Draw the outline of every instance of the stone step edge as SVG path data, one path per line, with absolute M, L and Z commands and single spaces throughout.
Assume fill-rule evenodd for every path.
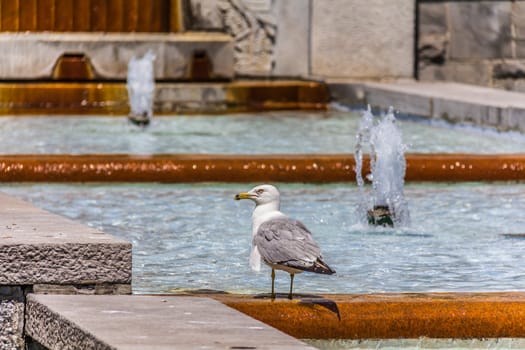
M 42 295 L 30 294 L 27 299 L 25 331 L 28 336 L 50 349 L 188 349 L 200 348 L 223 349 L 242 349 L 313 350 L 315 349 L 267 325 L 210 298 L 200 298 L 184 296 L 84 296 Z

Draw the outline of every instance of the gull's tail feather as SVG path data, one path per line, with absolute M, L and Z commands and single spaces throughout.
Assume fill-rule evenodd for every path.
M 333 269 L 320 258 L 318 258 L 313 264 L 312 266 L 304 270 L 307 271 L 322 274 L 326 274 L 331 275 L 337 272 Z

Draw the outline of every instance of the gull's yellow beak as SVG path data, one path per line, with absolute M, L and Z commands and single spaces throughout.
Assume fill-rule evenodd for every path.
M 251 199 L 252 197 L 252 195 L 250 193 L 246 192 L 243 192 L 236 194 L 234 198 L 236 200 L 247 199 Z

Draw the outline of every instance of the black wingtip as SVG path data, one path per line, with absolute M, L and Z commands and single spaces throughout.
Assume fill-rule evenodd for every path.
M 308 271 L 310 271 L 316 273 L 331 275 L 336 273 L 337 272 L 333 269 L 323 261 L 321 259 L 317 259 L 312 266 Z

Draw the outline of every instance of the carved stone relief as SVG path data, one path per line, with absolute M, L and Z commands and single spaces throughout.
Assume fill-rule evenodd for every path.
M 235 41 L 234 63 L 236 73 L 240 75 L 265 75 L 270 74 L 275 64 L 274 54 L 277 31 L 277 25 L 274 2 L 273 0 L 219 0 L 215 1 L 203 0 L 189 0 L 189 12 L 188 28 L 194 30 L 217 30 L 231 34 Z

